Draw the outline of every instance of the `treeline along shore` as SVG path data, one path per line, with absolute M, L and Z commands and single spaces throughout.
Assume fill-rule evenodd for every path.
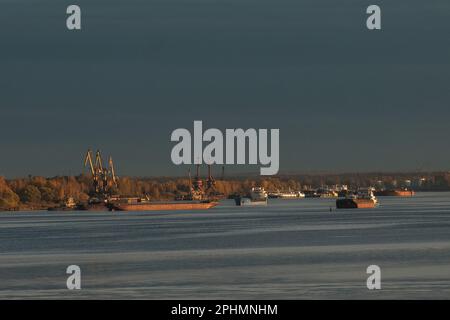
M 303 190 L 335 185 L 347 185 L 351 187 L 367 187 L 372 186 L 382 188 L 409 187 L 417 191 L 450 191 L 450 172 L 436 172 L 427 174 L 419 173 L 376 173 L 354 174 L 313 174 L 281 175 L 274 177 L 255 176 L 251 177 L 239 176 L 216 180 L 215 185 L 216 191 L 226 196 L 245 193 L 254 186 L 261 186 L 268 190 Z M 8 179 L 0 177 L 0 211 L 17 210 L 41 210 L 60 205 L 72 197 L 77 202 L 87 202 L 92 192 L 92 178 L 86 174 L 77 176 L 60 176 L 47 178 L 38 176 L 30 176 L 26 178 Z M 173 197 L 190 193 L 190 180 L 186 178 L 171 178 L 167 177 L 153 178 L 121 177 L 115 193 L 124 196 L 146 196 L 153 200 L 173 199 Z

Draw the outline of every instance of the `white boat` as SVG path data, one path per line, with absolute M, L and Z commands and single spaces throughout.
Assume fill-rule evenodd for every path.
M 303 192 L 299 191 L 294 191 L 282 192 L 278 190 L 276 192 L 272 192 L 268 193 L 268 197 L 271 198 L 290 199 L 301 198 L 305 198 L 305 194 Z
M 268 194 L 267 193 L 262 187 L 253 187 L 248 197 L 239 197 L 235 198 L 235 201 L 236 205 L 241 206 L 248 206 L 263 205 L 267 205 Z

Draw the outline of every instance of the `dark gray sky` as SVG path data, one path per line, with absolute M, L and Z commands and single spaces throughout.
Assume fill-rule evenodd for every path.
M 101 148 L 105 154 L 112 154 L 121 175 L 180 175 L 187 169 L 174 166 L 170 160 L 170 134 L 174 129 L 182 127 L 192 128 L 193 120 L 203 120 L 205 127 L 232 128 L 280 128 L 280 170 L 304 172 L 322 170 L 333 172 L 383 170 L 450 169 L 450 0 L 398 0 L 394 1 L 336 0 L 122 0 L 0 0 L 0 175 L 8 176 L 76 174 L 82 171 L 82 157 L 87 148 Z M 66 30 L 66 6 L 77 3 L 82 8 L 82 31 L 74 32 Z M 368 31 L 365 26 L 366 9 L 372 3 L 382 7 L 382 31 Z M 249 168 L 256 172 L 260 166 Z

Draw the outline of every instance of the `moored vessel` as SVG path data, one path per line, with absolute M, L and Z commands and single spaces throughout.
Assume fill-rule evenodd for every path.
M 373 192 L 373 188 L 359 190 L 356 194 L 350 195 L 344 198 L 340 198 L 336 200 L 336 209 L 346 209 L 369 208 L 373 208 L 378 205 L 378 201 Z
M 290 190 L 286 192 L 283 192 L 278 190 L 275 192 L 269 192 L 268 195 L 269 198 L 288 199 L 292 199 L 305 198 L 305 194 L 303 192 L 299 191 L 292 191 Z
M 336 191 L 332 190 L 323 189 L 319 189 L 317 192 L 320 198 L 336 198 L 338 197 L 338 193 Z
M 343 198 L 341 199 L 337 199 L 336 202 L 336 206 L 338 209 L 369 208 L 374 208 L 376 205 L 374 201 L 369 199 L 351 198 Z
M 143 201 L 128 202 L 124 201 L 112 202 L 107 205 L 111 211 L 156 211 L 179 210 L 204 210 L 212 208 L 218 205 L 218 202 L 214 201 L 194 201 L 196 200 L 188 201 L 153 201 L 141 200 Z
M 235 202 L 237 206 L 250 206 L 267 205 L 268 194 L 267 193 L 262 187 L 253 187 L 250 193 L 247 197 L 243 197 L 239 196 L 235 198 Z
M 306 198 L 320 198 L 320 194 L 315 190 L 305 190 L 304 193 Z
M 106 201 L 97 201 L 99 202 L 94 201 L 90 201 L 87 203 L 78 204 L 76 207 L 76 210 L 89 211 L 109 211 L 108 202 Z
M 415 195 L 415 193 L 413 190 L 404 188 L 406 189 L 388 189 L 375 191 L 375 195 L 378 196 L 387 196 L 406 197 L 411 197 Z
M 64 204 L 60 206 L 54 207 L 50 207 L 46 210 L 51 211 L 70 211 L 79 210 L 79 206 L 72 197 L 68 197 Z

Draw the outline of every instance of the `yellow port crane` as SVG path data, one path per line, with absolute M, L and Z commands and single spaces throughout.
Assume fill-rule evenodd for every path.
M 92 159 L 92 152 L 89 148 L 88 150 L 85 157 L 84 164 L 85 168 L 89 163 L 89 167 L 92 175 L 93 182 L 93 186 L 96 194 L 100 192 L 99 181 L 99 179 L 97 169 L 97 164 L 94 166 Z
M 112 157 L 109 157 L 108 168 L 103 165 L 103 161 L 100 150 L 97 150 L 95 160 L 95 164 L 92 156 L 92 152 L 89 148 L 85 157 L 84 166 L 90 165 L 89 166 L 92 175 L 93 183 L 94 190 L 97 195 L 107 195 L 111 190 L 109 181 L 111 180 L 113 185 L 117 188 L 118 184 L 118 177 L 116 176 L 113 162 Z
M 95 165 L 99 173 L 103 173 L 104 169 L 103 170 L 103 165 L 100 150 L 97 150 L 96 155 Z
M 116 176 L 113 161 L 111 155 L 109 158 L 109 171 L 111 175 L 112 180 L 116 188 L 118 187 L 118 177 Z
M 97 150 L 96 154 L 96 158 L 95 165 L 97 169 L 98 173 L 99 176 L 102 182 L 101 186 L 101 190 L 103 194 L 106 194 L 107 193 L 108 185 L 108 171 L 104 168 L 103 163 L 103 161 L 101 155 L 100 150 Z

